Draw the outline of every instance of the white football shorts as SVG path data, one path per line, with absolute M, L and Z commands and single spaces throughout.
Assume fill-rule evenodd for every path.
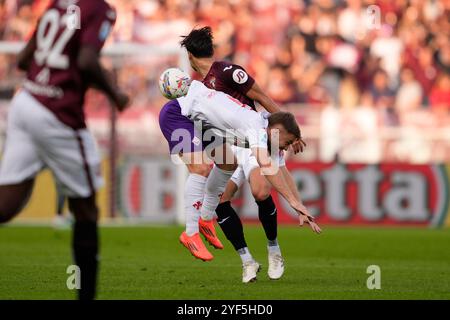
M 6 140 L 0 164 L 0 185 L 6 185 L 17 184 L 36 176 L 40 170 L 47 167 L 51 170 L 58 184 L 66 196 L 76 198 L 85 198 L 93 194 L 103 183 L 100 167 L 101 162 L 96 143 L 90 132 L 86 129 L 75 130 L 61 122 L 52 112 L 37 101 L 34 97 L 24 90 L 20 90 L 12 100 L 7 123 Z

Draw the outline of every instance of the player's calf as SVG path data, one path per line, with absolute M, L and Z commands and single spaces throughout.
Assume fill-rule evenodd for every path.
M 266 236 L 269 242 L 276 240 L 277 236 L 277 210 L 274 202 L 271 195 L 264 200 L 260 201 L 256 201 L 258 208 L 258 216 L 260 221 L 263 226 Z
M 217 220 L 218 223 L 226 237 L 232 244 L 236 251 L 247 246 L 244 235 L 242 222 L 229 201 L 218 204 L 220 205 L 216 208 Z
M 98 263 L 98 253 L 99 247 L 97 222 L 98 216 L 98 210 L 95 201 L 95 195 L 88 198 L 69 199 L 69 207 L 75 217 L 75 221 L 73 229 L 73 235 L 72 246 L 76 265 L 81 269 L 81 288 L 78 293 L 79 300 L 91 300 L 95 298 Z

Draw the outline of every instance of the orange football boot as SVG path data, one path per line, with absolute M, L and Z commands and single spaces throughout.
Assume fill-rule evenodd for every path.
M 199 233 L 195 233 L 194 235 L 190 236 L 187 235 L 185 231 L 180 235 L 179 239 L 180 243 L 184 245 L 191 253 L 193 256 L 204 261 L 209 261 L 213 259 L 212 255 L 207 249 L 203 243 L 201 237 L 200 239 Z
M 223 245 L 217 236 L 215 231 L 214 222 L 213 220 L 207 221 L 206 221 L 201 218 L 199 220 L 199 228 L 200 232 L 205 238 L 209 243 L 217 249 L 223 249 L 224 247 Z

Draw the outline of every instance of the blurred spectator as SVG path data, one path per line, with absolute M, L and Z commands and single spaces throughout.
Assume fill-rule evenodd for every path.
M 441 109 L 439 110 L 444 110 L 449 113 L 450 109 L 450 75 L 447 73 L 443 73 L 438 79 L 432 89 L 431 88 L 430 99 L 431 107 L 436 110 Z
M 413 71 L 415 80 L 417 79 L 426 95 L 429 93 L 438 73 L 438 71 L 434 64 L 433 57 L 433 53 L 431 48 L 425 47 L 416 48 L 416 52 L 408 51 L 405 55 L 405 67 Z
M 295 93 L 288 75 L 285 71 L 281 66 L 276 66 L 270 70 L 269 75 L 269 80 L 267 84 L 267 94 L 276 102 L 282 105 L 285 104 L 290 103 L 295 101 Z
M 389 81 L 387 72 L 381 69 L 380 69 L 374 74 L 373 81 L 371 87 L 371 93 L 374 99 L 375 105 L 384 106 L 384 107 L 393 106 L 395 94 L 394 90 L 391 89 L 389 85 Z
M 339 104 L 341 108 L 348 109 L 352 109 L 356 107 L 358 103 L 360 97 L 358 96 L 360 95 L 358 87 L 355 80 L 354 76 L 348 73 L 342 80 L 340 84 L 339 95 Z
M 419 82 L 415 79 L 414 74 L 410 69 L 406 68 L 401 71 L 401 84 L 396 96 L 395 107 L 397 112 L 405 112 L 417 110 L 421 106 L 423 92 L 422 88 Z

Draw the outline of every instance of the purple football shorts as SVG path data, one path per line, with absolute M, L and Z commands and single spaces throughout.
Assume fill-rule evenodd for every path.
M 170 154 L 189 153 L 194 152 L 203 151 L 205 146 L 202 142 L 202 135 L 195 127 L 193 122 L 181 114 L 181 108 L 177 100 L 175 99 L 165 104 L 161 110 L 159 116 L 159 122 L 160 128 L 169 145 Z

